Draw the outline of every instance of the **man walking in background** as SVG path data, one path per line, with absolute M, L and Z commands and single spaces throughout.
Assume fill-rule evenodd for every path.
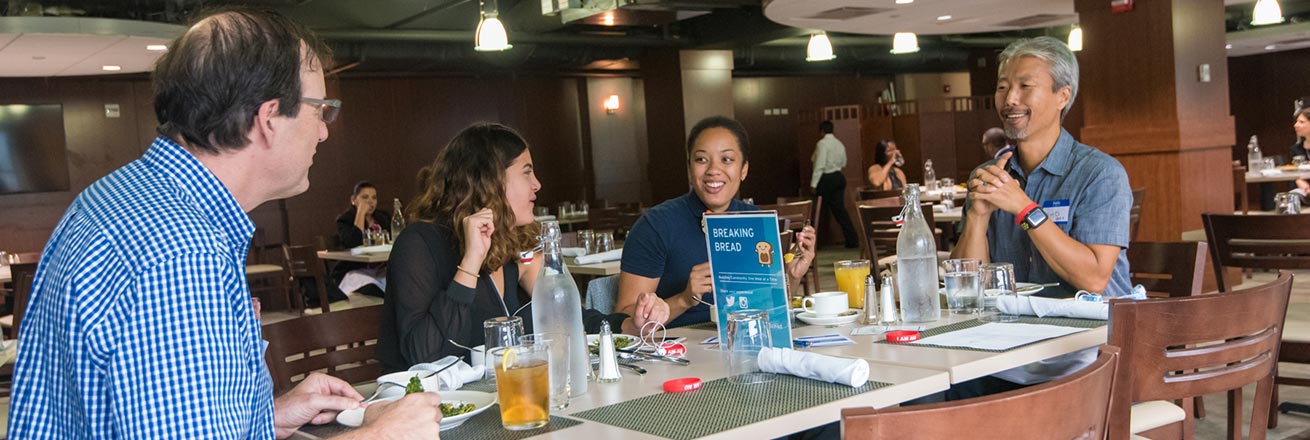
M 842 172 L 846 162 L 845 146 L 833 134 L 834 126 L 832 122 L 826 120 L 821 123 L 819 128 L 823 136 L 817 143 L 812 159 L 813 169 L 810 186 L 815 193 L 823 198 L 821 215 L 818 221 L 821 225 L 829 212 L 834 216 L 842 230 L 846 248 L 855 248 L 859 246 L 857 233 L 850 220 L 845 204 L 846 180 Z

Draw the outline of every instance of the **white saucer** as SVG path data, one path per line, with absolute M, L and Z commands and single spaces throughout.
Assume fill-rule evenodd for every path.
M 835 316 L 829 316 L 821 317 L 816 315 L 812 312 L 802 312 L 796 315 L 797 319 L 811 325 L 816 325 L 833 326 L 853 323 L 859 318 L 860 311 L 856 309 L 850 309 Z

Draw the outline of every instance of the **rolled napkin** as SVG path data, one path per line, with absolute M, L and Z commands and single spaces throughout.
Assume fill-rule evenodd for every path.
M 809 352 L 802 352 L 790 349 L 763 347 L 759 353 L 758 362 L 760 369 L 768 373 L 784 374 L 856 387 L 862 386 L 868 381 L 870 370 L 868 362 L 862 359 L 854 359 L 830 356 Z
M 579 247 L 565 247 L 561 249 L 562 255 L 566 257 L 578 257 L 582 256 L 586 254 L 586 249 Z
M 352 255 L 360 255 L 370 253 L 390 252 L 393 246 L 389 244 L 383 244 L 385 245 L 365 246 L 361 246 L 353 248 L 350 251 Z
M 1024 296 L 1016 297 L 1009 295 L 997 297 L 997 307 L 1002 313 L 1043 317 L 1066 317 L 1088 319 L 1108 320 L 1108 304 L 1106 303 Z
M 448 356 L 433 363 L 421 363 L 410 367 L 408 371 L 438 371 L 453 362 L 456 364 L 438 373 L 439 390 L 457 390 L 465 384 L 479 380 L 483 378 L 485 370 L 483 366 L 474 367 L 454 356 Z
M 1259 172 L 1263 176 L 1268 176 L 1281 175 L 1284 171 L 1274 168 L 1276 169 L 1264 169 Z
M 594 264 L 612 261 L 620 260 L 622 256 L 622 249 L 616 249 L 611 251 L 581 256 L 576 258 L 576 264 L 583 265 Z

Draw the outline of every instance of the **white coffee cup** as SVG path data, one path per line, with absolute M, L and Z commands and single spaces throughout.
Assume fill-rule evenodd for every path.
M 470 355 L 470 366 L 476 367 L 484 365 L 485 355 L 486 349 L 485 345 L 478 345 L 471 350 Z
M 717 306 L 713 304 L 709 304 L 710 312 L 710 321 L 716 324 L 718 323 Z
M 811 312 L 820 317 L 832 317 L 848 310 L 848 296 L 846 292 L 838 291 L 831 292 L 819 292 L 805 298 L 802 302 L 802 308 L 807 312 Z

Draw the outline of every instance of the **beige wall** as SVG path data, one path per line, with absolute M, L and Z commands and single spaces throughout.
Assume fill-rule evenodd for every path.
M 733 54 L 731 50 L 697 50 L 679 52 L 682 72 L 682 88 L 685 123 L 685 129 L 688 135 L 693 126 L 703 118 L 713 116 L 735 117 L 732 73 L 733 65 Z
M 942 111 L 946 109 L 943 102 L 936 101 L 944 98 L 965 97 L 971 96 L 970 74 L 966 72 L 953 72 L 949 73 L 923 73 L 896 75 L 894 81 L 898 101 L 920 101 L 920 112 Z M 951 91 L 944 91 L 947 85 Z
M 641 80 L 632 78 L 588 78 L 587 87 L 593 170 L 595 186 L 595 199 L 616 202 L 640 202 L 650 190 L 645 167 L 646 138 L 644 104 Z M 608 113 L 602 104 L 611 95 L 619 96 L 620 108 L 613 114 Z

